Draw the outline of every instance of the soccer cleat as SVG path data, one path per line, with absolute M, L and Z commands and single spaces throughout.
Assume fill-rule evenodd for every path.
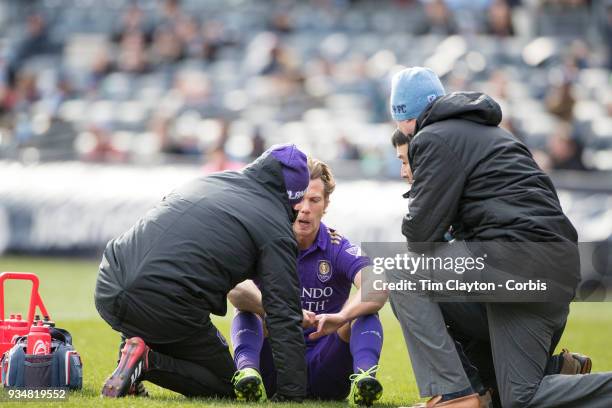
M 250 368 L 246 368 L 241 370 L 236 371 L 232 379 L 235 394 L 238 401 L 259 402 L 263 402 L 267 400 L 266 390 L 260 374 L 256 369 Z
M 140 337 L 135 337 L 127 339 L 121 353 L 121 357 L 117 367 L 114 371 L 108 378 L 105 383 L 102 390 L 102 396 L 113 398 L 122 397 L 130 394 L 130 391 L 138 391 L 138 383 L 142 373 L 148 369 L 148 353 L 150 349 Z
M 129 390 L 127 395 L 131 396 L 140 397 L 149 397 L 149 394 L 143 383 L 141 381 L 137 381 L 136 383 L 131 386 Z
M 382 385 L 380 383 L 373 375 L 378 369 L 378 364 L 365 371 L 359 368 L 359 373 L 352 374 L 349 378 L 352 381 L 350 393 L 348 399 L 350 405 L 355 406 L 359 405 L 370 406 L 375 402 L 381 398 L 383 389 Z

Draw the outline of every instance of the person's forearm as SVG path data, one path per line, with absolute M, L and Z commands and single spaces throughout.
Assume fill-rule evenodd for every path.
M 339 313 L 343 316 L 346 321 L 350 321 L 360 316 L 362 316 L 377 313 L 384 305 L 387 298 L 386 294 L 377 296 L 375 300 L 367 301 L 362 301 L 361 287 L 350 297 L 350 298 Z

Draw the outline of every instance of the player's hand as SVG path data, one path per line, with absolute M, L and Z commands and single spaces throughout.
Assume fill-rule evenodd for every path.
M 303 309 L 303 318 L 302 327 L 305 329 L 313 327 L 315 327 L 317 323 L 316 320 L 316 314 L 313 312 Z
M 321 314 L 316 316 L 317 324 L 317 330 L 309 335 L 309 339 L 315 340 L 335 332 L 347 322 L 344 316 L 339 313 L 333 314 Z

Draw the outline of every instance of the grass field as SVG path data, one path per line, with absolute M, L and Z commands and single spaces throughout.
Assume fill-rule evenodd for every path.
M 145 399 L 128 398 L 120 400 L 111 400 L 99 398 L 99 392 L 104 379 L 114 368 L 119 337 L 98 316 L 93 303 L 93 292 L 97 270 L 97 262 L 68 259 L 48 258 L 0 257 L 0 271 L 36 272 L 41 280 L 41 294 L 48 309 L 58 326 L 68 329 L 73 335 L 76 348 L 81 353 L 84 365 L 84 386 L 81 392 L 71 393 L 69 401 L 60 406 L 133 407 L 165 407 L 183 405 L 227 406 L 246 405 L 227 401 L 203 400 L 191 400 L 150 384 L 146 384 L 153 398 Z M 570 319 L 560 346 L 590 355 L 594 362 L 594 371 L 612 371 L 612 349 L 609 343 L 612 338 L 612 303 L 584 303 L 573 305 Z M 418 400 L 416 386 L 399 326 L 387 305 L 381 314 L 385 331 L 383 352 L 378 376 L 384 387 L 382 405 L 391 406 L 408 405 Z M 30 285 L 20 282 L 8 282 L 5 288 L 6 300 L 5 311 L 26 313 Z M 218 328 L 229 338 L 229 315 L 213 319 Z M 314 402 L 296 405 L 305 408 L 324 406 L 345 406 L 345 403 L 329 403 Z M 5 407 L 18 406 L 22 403 L 1 403 Z M 61 403 L 43 403 L 50 406 Z M 35 402 L 27 406 L 37 406 Z

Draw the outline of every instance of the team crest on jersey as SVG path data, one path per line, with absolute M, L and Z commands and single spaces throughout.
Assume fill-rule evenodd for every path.
M 328 261 L 324 260 L 320 260 L 318 266 L 318 271 L 317 276 L 319 280 L 323 283 L 324 283 L 330 280 L 332 275 L 332 270 L 331 265 Z

